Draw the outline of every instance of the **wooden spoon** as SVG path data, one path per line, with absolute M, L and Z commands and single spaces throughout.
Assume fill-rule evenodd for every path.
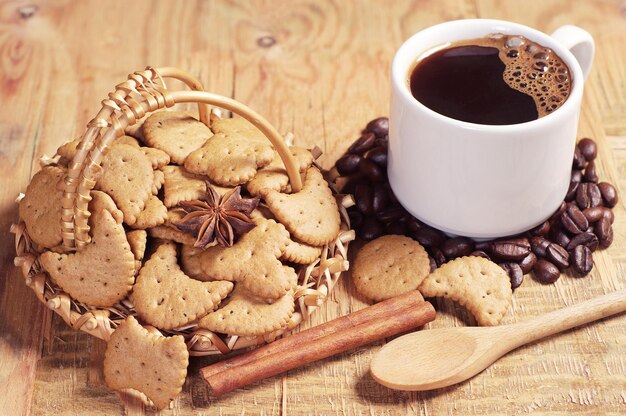
M 466 380 L 479 373 L 506 353 L 528 343 L 560 332 L 581 325 L 619 313 L 626 310 L 626 290 L 621 290 L 571 306 L 545 314 L 533 319 L 518 323 L 494 327 L 457 327 L 420 331 L 402 336 L 385 345 L 373 358 L 370 368 L 373 378 L 382 385 L 393 389 L 411 391 L 420 391 L 446 387 Z

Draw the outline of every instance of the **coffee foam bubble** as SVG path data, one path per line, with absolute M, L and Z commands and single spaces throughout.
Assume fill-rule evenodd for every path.
M 484 38 L 470 40 L 454 44 L 470 44 L 480 46 L 496 47 L 499 51 L 499 57 L 505 65 L 503 76 L 505 82 L 512 88 L 528 95 L 534 99 L 539 117 L 552 113 L 560 107 L 567 99 L 571 90 L 571 77 L 568 67 L 558 55 L 550 49 L 519 35 L 507 35 L 496 33 Z

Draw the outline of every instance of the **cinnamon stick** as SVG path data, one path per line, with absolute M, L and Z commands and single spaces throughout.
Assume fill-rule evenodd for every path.
M 216 363 L 201 369 L 202 378 L 206 378 L 229 368 L 237 367 L 278 352 L 284 351 L 293 348 L 299 348 L 304 343 L 310 343 L 320 338 L 349 328 L 367 322 L 379 319 L 385 319 L 398 311 L 412 306 L 423 298 L 419 291 L 412 291 L 351 313 L 349 319 L 339 318 L 298 333 L 298 337 L 288 336 L 277 340 L 265 346 Z
M 271 353 L 256 353 L 258 358 L 235 367 L 225 366 L 223 371 L 215 373 L 210 370 L 210 366 L 200 370 L 201 375 L 211 388 L 214 395 L 218 396 L 244 386 L 255 382 L 336 354 L 350 350 L 384 338 L 399 334 L 423 325 L 433 320 L 435 316 L 435 311 L 430 303 L 418 299 L 414 294 L 413 302 L 409 302 L 404 308 L 396 309 L 395 298 L 377 304 L 391 312 L 380 316 L 373 320 L 363 322 L 355 325 L 352 320 L 354 314 L 350 314 L 320 326 L 336 326 L 338 320 L 347 320 L 349 325 L 339 324 L 344 328 L 312 340 L 307 333 L 315 328 L 290 336 L 293 340 L 288 344 L 289 348 L 280 348 Z M 273 346 L 271 344 L 258 349 L 262 350 Z M 308 338 L 309 342 L 302 342 Z

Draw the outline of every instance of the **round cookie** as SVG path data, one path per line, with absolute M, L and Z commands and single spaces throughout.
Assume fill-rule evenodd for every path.
M 358 292 L 367 298 L 376 301 L 387 299 L 416 289 L 430 272 L 430 265 L 428 255 L 423 247 L 417 242 L 406 236 L 394 235 L 387 235 L 369 242 L 359 250 L 352 268 L 352 277 Z

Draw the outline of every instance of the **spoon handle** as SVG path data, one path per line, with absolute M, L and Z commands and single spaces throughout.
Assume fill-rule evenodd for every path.
M 578 326 L 604 318 L 621 312 L 626 311 L 626 289 L 624 289 L 591 299 L 587 301 L 550 312 L 530 320 L 514 324 L 508 326 L 509 332 L 512 336 L 514 344 L 513 348 Z

